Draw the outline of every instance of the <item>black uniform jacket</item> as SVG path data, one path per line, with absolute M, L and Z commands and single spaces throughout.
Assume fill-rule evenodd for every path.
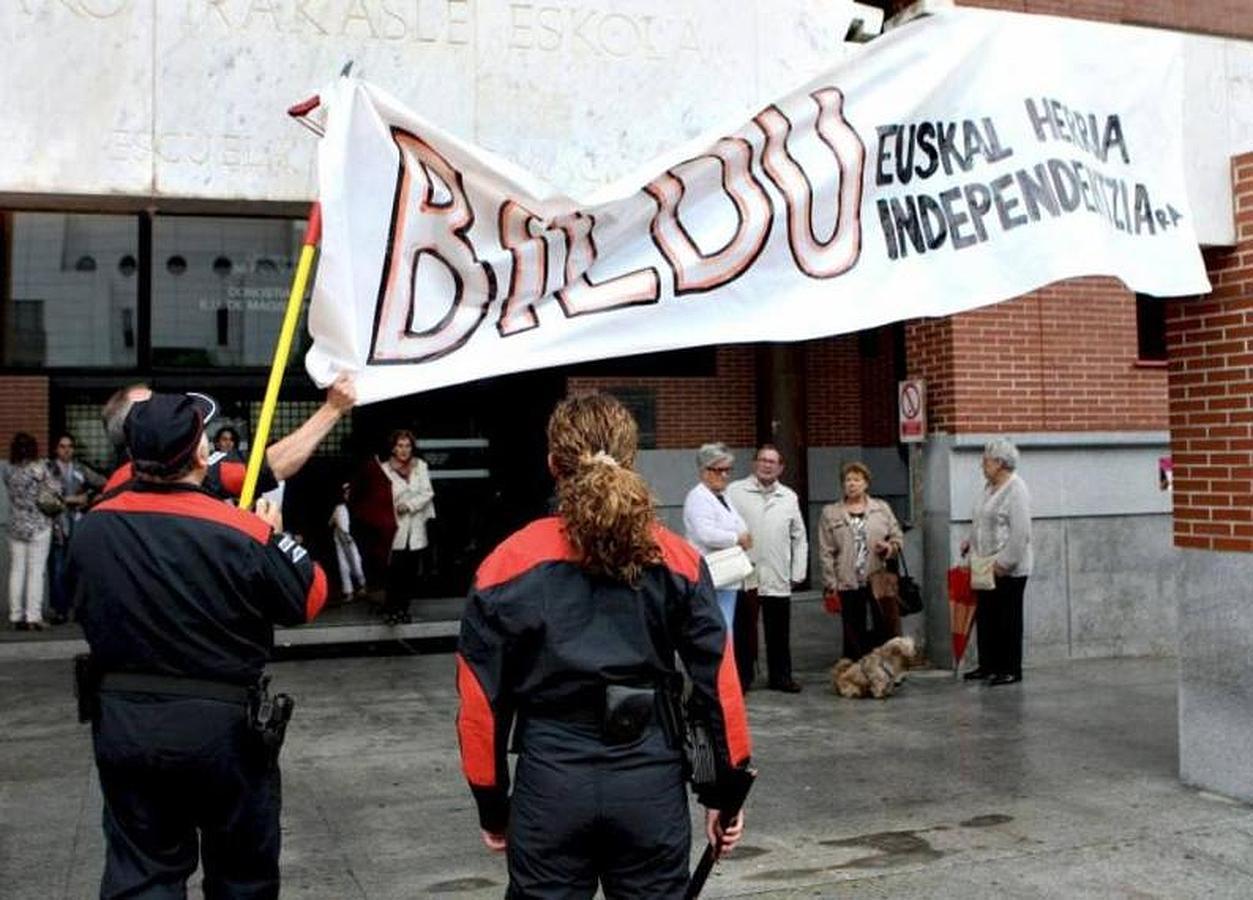
M 258 678 L 273 648 L 273 624 L 299 624 L 313 619 L 327 600 L 326 574 L 290 536 L 275 532 L 257 516 L 224 503 L 194 485 L 136 482 L 101 501 L 77 524 L 69 548 L 67 579 L 93 656 L 103 671 L 176 675 L 249 685 Z
M 463 615 L 457 659 L 457 682 L 460 699 L 458 726 L 463 770 L 478 803 L 482 827 L 502 832 L 508 807 L 509 779 L 506 757 L 508 735 L 515 715 L 561 715 L 582 707 L 592 711 L 602 703 L 605 683 L 656 684 L 676 674 L 676 650 L 693 682 L 693 702 L 710 721 L 723 769 L 747 765 L 752 748 L 735 664 L 707 570 L 696 549 L 659 524 L 654 532 L 663 554 L 662 564 L 649 567 L 637 587 L 589 574 L 579 566 L 558 517 L 534 521 L 504 541 L 480 566 Z

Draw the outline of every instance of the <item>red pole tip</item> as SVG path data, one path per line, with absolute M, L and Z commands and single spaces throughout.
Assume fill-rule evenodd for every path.
M 288 115 L 294 118 L 300 118 L 306 116 L 320 105 L 320 95 L 315 95 L 307 99 L 290 107 L 287 111 Z
M 314 202 L 311 206 L 308 219 L 308 224 L 304 240 L 304 246 L 317 246 L 320 241 L 322 225 L 321 218 L 320 203 Z

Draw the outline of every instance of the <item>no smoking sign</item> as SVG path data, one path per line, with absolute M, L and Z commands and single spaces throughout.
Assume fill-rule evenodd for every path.
M 899 439 L 902 443 L 924 442 L 926 435 L 925 379 L 909 379 L 898 383 Z

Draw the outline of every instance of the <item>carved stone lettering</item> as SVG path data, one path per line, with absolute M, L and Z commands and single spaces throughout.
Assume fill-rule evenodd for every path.
M 65 11 L 78 18 L 86 20 L 95 19 L 110 19 L 131 11 L 135 0 L 18 0 L 20 12 L 31 17 L 44 15 L 51 11 Z
M 515 50 L 563 53 L 582 58 L 660 60 L 673 59 L 683 53 L 701 55 L 699 33 L 690 19 L 674 15 L 659 16 L 615 9 L 574 8 L 526 3 L 510 3 L 508 20 L 509 30 L 507 46 Z
M 472 43 L 472 0 L 186 0 L 189 24 L 195 26 L 204 25 L 232 32 L 313 38 L 336 38 L 393 43 L 407 42 L 456 46 Z M 130 3 L 134 0 L 56 0 L 72 4 Z M 53 0 L 22 0 L 30 4 Z
M 151 163 L 154 158 L 168 165 L 219 168 L 234 171 L 255 170 L 274 176 L 300 173 L 292 158 L 296 147 L 296 137 L 261 138 L 248 134 L 224 133 L 220 134 L 186 131 L 166 131 L 154 136 L 148 131 L 114 129 L 106 141 L 105 152 L 110 161 Z

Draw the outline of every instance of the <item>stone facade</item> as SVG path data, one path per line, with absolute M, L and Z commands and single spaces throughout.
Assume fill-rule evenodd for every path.
M 768 4 L 646 0 L 625 6 L 605 0 L 571 2 L 495 2 L 491 0 L 327 0 L 320 2 L 229 0 L 17 0 L 0 5 L 0 31 L 7 51 L 0 61 L 0 104 L 16 127 L 0 149 L 0 193 L 121 196 L 229 201 L 306 202 L 315 196 L 315 139 L 284 115 L 288 107 L 317 93 L 351 60 L 355 72 L 401 99 L 439 127 L 501 154 L 575 196 L 601 186 L 731 118 L 740 118 L 841 58 L 853 4 L 782 0 Z M 48 59 L 75 61 L 50 73 Z

